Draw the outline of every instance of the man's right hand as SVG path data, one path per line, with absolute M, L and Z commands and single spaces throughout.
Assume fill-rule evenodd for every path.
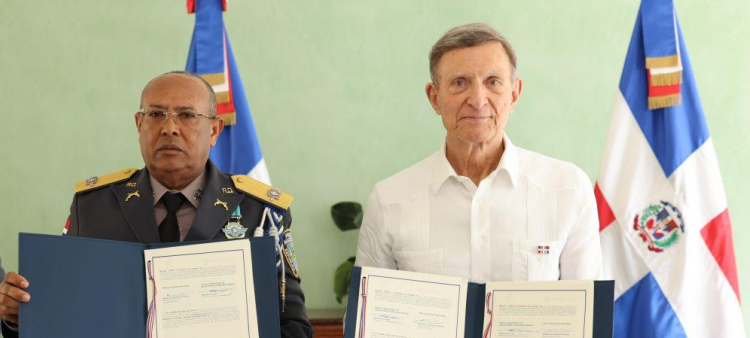
M 0 316 L 6 322 L 18 324 L 19 321 L 18 316 L 19 301 L 28 302 L 30 299 L 30 295 L 26 292 L 22 290 L 27 288 L 29 284 L 25 278 L 14 272 L 8 272 L 0 285 Z

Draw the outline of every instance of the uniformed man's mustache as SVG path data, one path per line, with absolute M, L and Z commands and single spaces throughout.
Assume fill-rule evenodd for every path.
M 176 145 L 171 143 L 167 143 L 157 148 L 157 152 L 160 151 L 165 150 L 169 150 L 184 151 L 182 148 Z

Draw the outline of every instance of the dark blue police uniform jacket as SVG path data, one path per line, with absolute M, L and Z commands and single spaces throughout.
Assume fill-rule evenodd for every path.
M 71 206 L 67 235 L 103 239 L 145 243 L 160 243 L 153 205 L 154 205 L 148 170 L 144 169 L 134 171 L 124 179 L 85 190 L 76 193 Z M 222 230 L 233 212 L 239 205 L 244 226 L 248 228 L 248 236 L 261 221 L 262 213 L 269 202 L 262 197 L 238 189 L 230 176 L 222 172 L 209 160 L 206 165 L 207 175 L 206 185 L 203 190 L 199 207 L 185 241 L 216 240 L 227 240 Z M 299 338 L 312 337 L 312 328 L 307 317 L 303 294 L 295 266 L 286 265 L 286 299 L 284 312 L 280 312 L 281 337 Z M 17 338 L 18 334 L 3 324 L 2 331 L 5 338 Z M 291 225 L 291 213 L 287 210 L 283 218 L 284 228 L 289 229 Z M 225 203 L 227 207 L 213 205 L 217 198 Z M 126 201 L 129 194 L 139 191 L 139 197 L 132 196 Z

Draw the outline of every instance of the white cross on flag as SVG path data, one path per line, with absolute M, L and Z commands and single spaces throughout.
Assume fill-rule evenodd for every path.
M 642 0 L 624 67 L 595 191 L 599 212 L 601 241 L 606 279 L 616 279 L 614 337 L 745 337 L 731 227 L 725 194 L 714 149 L 700 102 L 687 51 L 671 1 Z M 672 70 L 670 80 L 657 83 L 651 80 L 665 72 L 652 67 Z

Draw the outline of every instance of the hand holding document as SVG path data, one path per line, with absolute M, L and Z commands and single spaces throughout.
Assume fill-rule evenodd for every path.
M 250 241 L 237 241 L 212 243 L 156 249 L 144 250 L 149 314 L 147 324 L 150 337 L 159 338 L 167 338 L 178 337 L 183 338 L 198 337 L 254 338 L 258 337 L 258 327 L 254 292 Z
M 467 288 L 468 281 L 462 278 L 428 275 L 424 274 L 364 267 L 362 268 L 359 306 L 357 310 L 357 338 L 392 338 L 452 337 L 457 338 L 464 337 L 464 323 Z

